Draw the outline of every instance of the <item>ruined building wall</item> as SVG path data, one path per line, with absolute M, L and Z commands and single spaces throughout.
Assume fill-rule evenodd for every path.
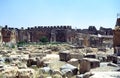
M 39 42 L 40 38 L 44 36 L 48 38 L 49 41 L 50 37 L 50 29 L 41 27 L 37 28 L 30 28 L 26 30 L 30 35 L 30 42 Z
M 10 29 L 6 27 L 2 28 L 2 32 L 1 30 L 3 37 L 2 36 L 3 42 L 9 42 L 14 39 L 12 38 L 15 37 L 13 38 L 17 40 L 14 41 L 19 42 L 23 41 L 28 42 L 39 42 L 40 40 L 40 38 L 45 37 L 43 36 L 47 37 L 48 41 L 51 42 L 62 42 L 75 43 L 75 40 L 77 36 L 77 33 L 80 33 L 76 30 L 71 28 L 71 26 L 37 26 L 33 27 L 25 29 L 21 28 L 23 29 L 16 29 L 15 32 L 12 32 L 13 28 L 10 28 Z M 85 46 L 90 46 L 89 40 L 89 36 L 84 37 L 83 35 L 84 42 L 83 40 L 83 42 Z M 95 28 L 93 27 L 88 29 L 90 30 L 93 31 L 91 30 Z
M 29 34 L 26 30 L 22 29 L 20 30 L 18 30 L 18 42 L 28 42 L 29 40 Z
M 2 34 L 2 38 L 3 42 L 10 42 L 11 32 L 9 29 L 3 28 L 1 32 Z
M 33 42 L 37 42 L 41 39 L 40 38 L 44 36 L 47 37 L 48 41 L 51 42 L 51 41 L 58 42 L 67 42 L 67 37 L 68 33 L 67 33 L 69 29 L 70 31 L 71 27 L 69 26 L 53 26 L 51 27 L 47 26 L 49 27 L 37 26 L 39 27 L 29 28 L 26 30 L 29 34 L 30 32 L 30 41 Z

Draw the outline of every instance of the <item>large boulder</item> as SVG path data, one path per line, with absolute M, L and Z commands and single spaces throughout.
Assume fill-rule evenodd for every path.
M 27 62 L 27 66 L 29 67 L 33 65 L 37 65 L 37 61 L 36 61 L 33 59 L 28 59 Z
M 82 60 L 87 60 L 90 64 L 90 68 L 95 68 L 100 66 L 100 61 L 97 59 L 89 58 L 85 58 Z
M 38 67 L 43 67 L 44 65 L 44 61 L 37 58 L 36 60 L 32 59 L 28 59 L 27 62 L 27 66 L 29 67 L 33 65 L 36 65 Z
M 89 72 L 90 70 L 90 64 L 88 60 L 79 60 L 80 64 L 79 69 L 80 74 L 84 74 L 85 72 Z
M 80 62 L 79 71 L 82 75 L 83 74 L 90 71 L 91 68 L 95 68 L 100 66 L 100 61 L 96 59 L 90 58 L 82 58 L 84 59 L 78 61 Z

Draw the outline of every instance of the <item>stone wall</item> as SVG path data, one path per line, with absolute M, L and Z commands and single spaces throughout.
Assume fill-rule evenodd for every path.
M 33 42 L 38 42 L 40 38 L 44 36 L 47 37 L 48 41 L 51 42 L 49 41 L 53 42 L 51 41 L 56 42 L 67 42 L 68 38 L 67 36 L 71 37 L 73 37 L 68 35 L 72 32 L 68 32 L 70 29 L 71 31 L 71 26 L 50 26 L 52 27 L 46 26 L 48 27 L 44 26 L 46 27 L 41 26 L 37 26 L 39 27 L 29 28 L 25 30 L 30 34 L 30 41 Z
M 41 37 L 45 37 L 47 38 L 49 42 L 62 42 L 75 43 L 75 42 L 78 37 L 77 36 L 79 32 L 80 34 L 80 31 L 83 35 L 86 31 L 88 33 L 86 34 L 83 36 L 82 35 L 83 40 L 81 45 L 84 46 L 84 45 L 86 46 L 90 46 L 91 44 L 89 40 L 89 34 L 96 34 L 98 32 L 96 28 L 94 27 L 96 26 L 90 26 L 87 30 L 86 28 L 85 32 L 83 28 L 83 30 L 80 30 L 79 31 L 75 29 L 72 29 L 71 26 L 37 26 L 33 27 L 29 28 L 29 27 L 26 29 L 20 28 L 22 29 L 15 29 L 16 38 L 17 39 L 16 42 L 23 42 L 21 41 L 28 42 L 39 42 Z M 2 37 L 4 42 L 9 42 L 10 40 L 11 35 L 12 31 L 10 31 L 14 29 L 15 28 L 8 28 L 6 25 L 3 29 L 2 27 L 2 33 L 3 37 Z M 82 31 L 83 31 L 84 31 L 83 33 Z

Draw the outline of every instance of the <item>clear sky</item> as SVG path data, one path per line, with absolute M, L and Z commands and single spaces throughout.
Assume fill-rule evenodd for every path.
M 109 28 L 114 28 L 117 16 L 116 17 L 117 13 L 120 13 L 120 0 L 0 0 L 0 25 L 2 26 L 7 25 L 11 27 L 21 28 L 22 27 L 28 27 L 41 26 L 45 26 L 64 25 L 71 25 L 73 29 L 74 28 L 88 28 L 88 26 L 92 25 L 97 27 L 99 29 L 100 25 L 101 26 Z

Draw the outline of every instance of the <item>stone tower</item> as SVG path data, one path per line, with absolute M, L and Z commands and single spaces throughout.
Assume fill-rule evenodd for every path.
M 114 53 L 115 55 L 120 56 L 120 18 L 118 17 L 116 21 L 115 29 L 113 31 L 113 41 Z

